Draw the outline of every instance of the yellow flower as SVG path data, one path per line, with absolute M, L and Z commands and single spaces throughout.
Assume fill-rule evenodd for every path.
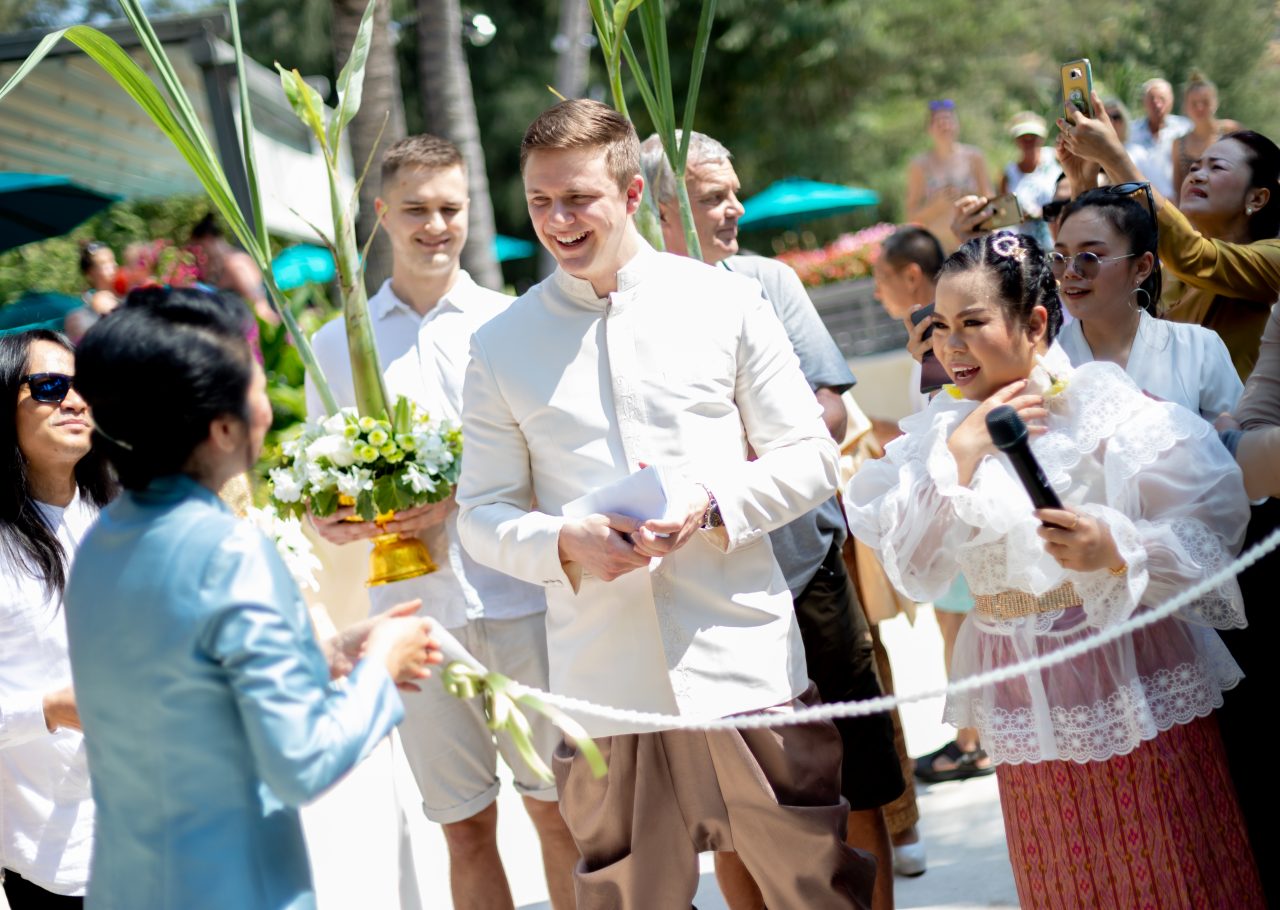
M 356 457 L 363 463 L 370 463 L 377 460 L 379 453 L 377 449 L 371 445 L 365 444 L 356 448 Z
M 1050 374 L 1051 384 L 1045 392 L 1043 397 L 1050 398 L 1055 397 L 1065 391 L 1067 387 L 1067 383 L 1066 379 L 1055 377 Z
M 393 456 L 401 452 L 394 442 L 385 442 L 379 449 L 381 455 L 385 458 L 391 460 Z
M 364 416 L 359 419 L 358 423 L 360 430 L 367 433 L 373 430 L 377 427 L 377 421 L 373 418 L 368 416 Z
M 379 427 L 372 430 L 368 435 L 367 440 L 370 445 L 380 448 L 387 445 L 390 437 L 386 431 Z
M 949 383 L 942 385 L 942 390 L 952 398 L 958 400 L 962 400 L 964 397 L 963 393 L 956 385 Z

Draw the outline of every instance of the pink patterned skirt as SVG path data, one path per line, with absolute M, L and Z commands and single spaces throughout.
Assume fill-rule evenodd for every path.
M 1022 910 L 1078 910 L 1100 908 L 1123 910 L 1249 910 L 1266 908 L 1254 861 L 1230 779 L 1217 722 L 1212 716 L 1175 726 L 1127 754 L 1096 762 L 1053 761 L 998 765 L 997 775 L 1011 861 Z

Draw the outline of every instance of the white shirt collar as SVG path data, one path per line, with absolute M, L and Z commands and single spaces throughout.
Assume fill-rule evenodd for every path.
M 388 277 L 369 302 L 370 315 L 376 319 L 384 319 L 399 308 L 417 318 L 423 317 L 415 309 L 396 295 L 392 287 L 392 281 Z M 443 304 L 448 304 L 459 310 L 465 310 L 474 297 L 478 286 L 466 270 L 460 269 L 451 288 L 440 299 L 433 313 Z
M 617 292 L 622 293 L 633 289 L 640 284 L 652 263 L 656 262 L 658 253 L 641 237 L 637 252 L 617 273 Z M 585 303 L 598 305 L 601 299 L 596 293 L 590 281 L 571 275 L 558 266 L 552 276 L 554 281 L 570 298 Z

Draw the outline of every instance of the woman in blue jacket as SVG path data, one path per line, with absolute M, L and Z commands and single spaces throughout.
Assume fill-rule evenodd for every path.
M 216 495 L 224 482 L 255 462 L 271 419 L 262 376 L 237 326 L 217 301 L 203 292 L 174 291 L 158 305 L 125 309 L 93 327 L 77 352 L 76 384 L 93 411 L 97 439 L 113 462 L 125 491 L 85 537 L 65 595 L 70 654 L 93 779 L 98 826 L 87 901 L 90 908 L 211 908 L 313 908 L 311 876 L 297 810 L 353 767 L 401 719 L 403 709 L 395 686 L 428 675 L 426 664 L 439 659 L 425 622 L 402 614 L 367 624 L 327 655 L 314 638 L 302 597 L 270 541 L 230 513 Z M 345 680 L 333 682 L 330 669 L 353 664 Z

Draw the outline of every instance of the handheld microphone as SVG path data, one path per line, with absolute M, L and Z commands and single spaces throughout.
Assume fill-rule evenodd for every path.
M 986 416 L 986 423 L 993 442 L 1009 459 L 1036 509 L 1050 508 L 1061 509 L 1063 505 L 1056 493 L 1049 484 L 1043 471 L 1028 444 L 1028 429 L 1014 408 L 1008 405 L 999 405 Z

